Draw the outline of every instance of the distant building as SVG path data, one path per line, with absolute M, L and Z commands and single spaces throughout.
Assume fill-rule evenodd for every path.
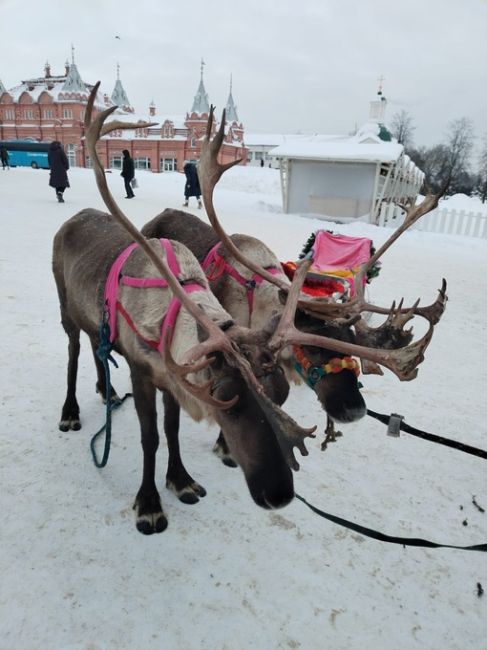
M 62 143 L 72 166 L 91 167 L 91 162 L 86 149 L 84 137 L 84 121 L 86 104 L 93 85 L 83 81 L 74 60 L 74 52 L 71 62 L 66 61 L 64 75 L 53 75 L 49 63 L 45 63 L 44 76 L 23 81 L 16 87 L 7 90 L 0 80 L 0 140 L 22 140 L 47 141 L 58 140 Z M 198 160 L 209 111 L 209 103 L 203 80 L 203 65 L 202 61 L 200 80 L 191 110 L 181 116 L 170 116 L 158 113 L 152 101 L 146 114 L 136 114 L 121 81 L 118 67 L 115 85 L 111 96 L 97 94 L 94 114 L 111 106 L 119 106 L 112 119 L 136 122 L 156 122 L 155 126 L 127 131 L 116 131 L 102 138 L 96 149 L 105 168 L 121 168 L 122 149 L 129 149 L 137 169 L 149 169 L 155 172 L 182 170 L 185 160 Z M 224 164 L 242 157 L 244 165 L 248 156 L 244 143 L 244 128 L 236 113 L 231 84 L 226 107 L 225 137 L 219 158 Z
M 384 123 L 386 100 L 379 88 L 378 96 L 370 103 L 369 121 L 352 136 L 336 136 L 316 135 L 289 140 L 268 153 L 280 161 L 282 195 L 284 212 L 317 215 L 340 221 L 349 221 L 366 216 L 370 222 L 375 223 L 384 203 L 404 203 L 415 200 L 423 182 L 424 174 L 409 158 L 404 152 L 404 147 L 394 140 Z

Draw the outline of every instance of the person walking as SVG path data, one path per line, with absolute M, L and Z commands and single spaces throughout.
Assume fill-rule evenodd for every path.
M 122 150 L 123 157 L 122 170 L 121 175 L 124 179 L 126 194 L 125 198 L 129 199 L 134 198 L 135 195 L 132 189 L 131 181 L 133 180 L 135 175 L 134 160 L 131 158 L 130 153 L 127 149 Z
M 0 156 L 3 170 L 5 170 L 5 168 L 10 169 L 9 162 L 9 155 L 7 150 L 5 146 L 3 144 L 0 148 Z
M 7 150 L 5 146 L 3 144 L 0 148 L 0 157 L 2 165 L 3 170 L 5 170 L 5 168 L 10 169 L 9 164 L 9 155 Z
M 185 189 L 184 192 L 185 200 L 182 206 L 187 207 L 189 204 L 189 196 L 195 196 L 198 203 L 198 208 L 202 208 L 201 193 L 196 165 L 195 162 L 187 161 L 184 166 L 183 170 L 186 177 Z
M 67 173 L 69 169 L 69 163 L 67 157 L 61 144 L 59 141 L 52 141 L 48 150 L 48 160 L 50 168 L 50 176 L 49 185 L 55 189 L 58 202 L 64 203 L 63 195 L 66 188 L 70 186 Z

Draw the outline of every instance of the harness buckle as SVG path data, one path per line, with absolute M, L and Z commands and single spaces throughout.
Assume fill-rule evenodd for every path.
M 250 280 L 246 280 L 245 285 L 246 289 L 249 290 L 254 290 L 256 286 L 256 281 L 253 279 L 248 279 Z
M 404 416 L 394 413 L 389 416 L 389 419 L 387 431 L 387 435 L 393 437 L 400 437 L 400 430 L 401 422 L 404 420 Z

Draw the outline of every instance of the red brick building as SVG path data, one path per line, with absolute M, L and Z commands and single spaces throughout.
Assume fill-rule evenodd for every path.
M 0 80 L 0 140 L 23 140 L 46 141 L 59 140 L 63 145 L 72 166 L 90 167 L 91 163 L 85 147 L 84 134 L 84 119 L 87 100 L 93 85 L 82 80 L 73 56 L 71 63 L 66 62 L 63 75 L 52 75 L 49 63 L 45 63 L 44 76 L 23 81 L 18 86 L 7 90 Z M 118 70 L 116 83 L 111 96 L 98 94 L 95 104 L 95 112 L 117 104 L 118 108 L 112 118 L 135 122 L 157 122 L 156 126 L 128 131 L 118 131 L 102 138 L 98 146 L 99 155 L 105 167 L 119 168 L 121 164 L 122 150 L 128 148 L 138 169 L 150 169 L 154 172 L 182 170 L 185 160 L 195 160 L 199 158 L 209 110 L 209 103 L 203 80 L 203 65 L 202 61 L 200 82 L 190 110 L 184 116 L 169 116 L 158 113 L 152 102 L 146 114 L 136 114 L 123 87 Z M 242 158 L 244 165 L 248 156 L 244 143 L 244 127 L 238 118 L 230 86 L 226 109 L 225 139 L 220 156 L 222 163 Z

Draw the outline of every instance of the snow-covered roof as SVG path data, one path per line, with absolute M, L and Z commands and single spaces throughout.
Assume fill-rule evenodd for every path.
M 83 83 L 84 90 L 80 88 L 78 90 L 66 89 L 67 76 L 58 76 L 56 77 L 43 77 L 24 81 L 19 85 L 5 91 L 12 97 L 13 103 L 18 102 L 23 93 L 27 92 L 35 103 L 39 101 L 39 97 L 45 92 L 52 97 L 53 101 L 59 102 L 66 101 L 87 101 L 93 86 L 89 84 Z M 107 108 L 98 92 L 95 105 L 103 109 Z
M 367 162 L 389 162 L 396 161 L 403 152 L 403 146 L 395 142 L 384 142 L 378 135 L 378 124 L 366 123 L 354 136 L 330 136 L 322 135 L 308 136 L 303 138 L 290 140 L 271 150 L 271 154 L 277 157 L 316 160 L 335 160 Z
M 131 106 L 130 101 L 120 79 L 117 78 L 114 89 L 111 95 L 111 100 L 115 105 L 120 106 L 124 106 L 129 107 Z
M 66 93 L 81 93 L 84 95 L 88 92 L 85 84 L 83 81 L 74 61 L 70 64 L 68 73 L 62 90 Z

